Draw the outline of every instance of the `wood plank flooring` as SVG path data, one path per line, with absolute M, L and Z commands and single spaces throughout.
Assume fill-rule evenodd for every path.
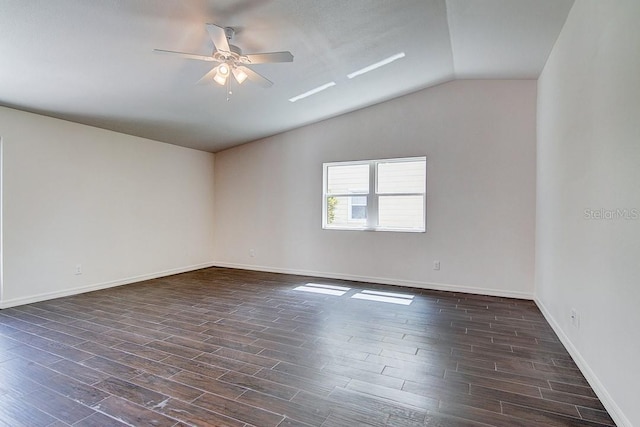
M 0 310 L 0 425 L 19 426 L 246 426 L 273 427 L 390 426 L 600 426 L 614 423 L 533 302 L 508 299 L 218 268 L 212 268 L 105 290 Z M 371 298 L 372 291 L 406 294 L 414 297 L 386 295 L 390 302 L 351 298 L 357 293 Z M 294 289 L 308 283 L 351 288 L 341 296 L 333 288 L 311 286 L 313 292 Z

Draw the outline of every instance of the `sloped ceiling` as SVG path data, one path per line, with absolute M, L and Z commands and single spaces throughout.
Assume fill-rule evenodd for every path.
M 537 79 L 573 4 L 573 0 L 151 0 L 0 0 L 0 105 L 30 111 L 129 134 L 213 152 L 324 119 L 457 78 Z M 242 48 L 245 53 L 291 50 L 295 58 L 293 63 L 253 65 L 254 69 L 275 82 L 268 90 L 250 82 L 231 87 L 233 93 L 228 102 L 225 88 L 216 84 L 200 85 L 195 83 L 216 64 L 153 53 L 155 48 L 209 55 L 213 48 L 204 23 L 212 23 L 237 29 L 232 43 Z M 406 57 L 359 77 L 348 80 L 347 74 L 402 51 Z M 333 80 L 336 86 L 292 104 L 288 99 Z

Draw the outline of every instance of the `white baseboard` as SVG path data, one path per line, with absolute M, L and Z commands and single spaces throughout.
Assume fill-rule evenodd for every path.
M 147 274 L 136 276 L 105 282 L 52 292 L 38 294 L 31 296 L 12 299 L 0 302 L 0 309 L 3 309 L 26 304 L 89 292 L 109 288 L 157 278 L 196 270 L 214 266 L 213 262 L 199 264 L 183 267 Z
M 337 273 L 333 273 L 305 270 L 301 270 L 262 266 L 233 263 L 223 262 L 213 262 L 214 266 L 247 270 L 299 275 L 351 281 L 366 282 L 380 284 L 410 287 L 424 289 L 466 293 L 513 298 L 531 300 L 533 299 L 533 294 L 522 292 L 485 288 L 475 288 L 457 285 L 411 281 L 396 279 L 354 275 Z
M 570 339 L 553 316 L 540 299 L 534 297 L 535 302 L 571 356 L 602 403 L 618 427 L 632 427 L 631 423 L 611 396 L 610 394 Z

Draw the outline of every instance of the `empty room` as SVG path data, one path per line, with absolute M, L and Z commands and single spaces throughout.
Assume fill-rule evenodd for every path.
M 0 0 L 0 424 L 14 427 L 177 426 L 283 427 L 422 426 L 640 426 L 640 189 L 640 3 L 636 0 L 98 0 Z

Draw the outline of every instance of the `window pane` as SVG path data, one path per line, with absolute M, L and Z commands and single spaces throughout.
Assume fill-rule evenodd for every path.
M 329 196 L 326 203 L 327 209 L 326 217 L 328 226 L 332 227 L 349 228 L 347 227 L 361 228 L 366 225 L 366 197 L 362 197 L 364 200 L 364 204 L 353 204 L 351 201 L 352 197 L 346 196 Z
M 378 194 L 408 193 L 424 193 L 426 185 L 426 160 L 419 161 L 378 163 L 377 168 L 377 190 Z
M 378 201 L 379 205 L 378 218 L 378 226 L 385 228 L 395 228 L 424 229 L 424 196 L 380 196 Z
M 355 165 L 349 165 L 329 166 L 327 169 L 327 194 L 333 194 L 368 193 L 369 189 L 369 164 L 357 164 Z

